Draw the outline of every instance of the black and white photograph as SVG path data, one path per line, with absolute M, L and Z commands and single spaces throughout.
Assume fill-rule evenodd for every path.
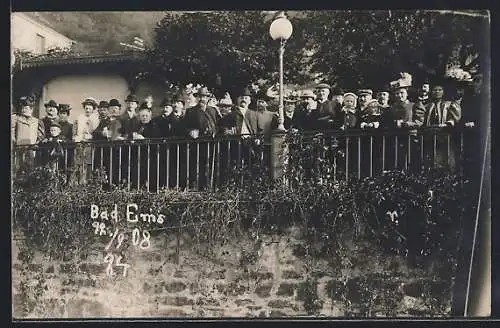
M 283 10 L 169 11 L 11 11 L 11 287 L 13 319 L 194 319 L 217 318 L 244 319 L 391 319 L 489 317 L 491 313 L 491 288 L 490 119 L 491 103 L 490 12 L 486 10 Z

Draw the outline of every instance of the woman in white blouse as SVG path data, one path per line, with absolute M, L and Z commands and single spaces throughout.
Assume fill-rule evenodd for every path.
M 76 142 L 92 140 L 92 132 L 96 129 L 99 124 L 98 114 L 96 113 L 96 109 L 98 105 L 96 100 L 92 98 L 87 98 L 81 103 L 84 109 L 84 113 L 79 116 L 76 120 L 74 126 L 74 137 Z

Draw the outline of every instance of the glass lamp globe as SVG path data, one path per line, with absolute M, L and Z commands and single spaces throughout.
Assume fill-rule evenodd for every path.
M 293 29 L 291 22 L 286 18 L 284 14 L 280 14 L 272 23 L 269 31 L 271 36 L 273 40 L 280 39 L 288 40 L 287 39 L 292 35 Z

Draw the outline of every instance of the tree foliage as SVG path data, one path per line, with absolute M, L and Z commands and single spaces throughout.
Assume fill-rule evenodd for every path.
M 487 20 L 482 16 L 474 17 L 458 13 L 450 14 L 427 11 L 379 11 L 332 11 L 308 12 L 304 19 L 308 21 L 307 37 L 311 40 L 310 45 L 314 52 L 312 59 L 312 70 L 322 74 L 323 78 L 348 88 L 367 87 L 374 87 L 386 84 L 397 76 L 399 72 L 409 72 L 415 76 L 417 81 L 443 75 L 448 64 L 460 64 L 464 69 L 478 70 L 479 56 L 484 46 L 485 39 L 480 37 L 487 31 Z
M 278 61 L 278 42 L 272 40 L 269 34 L 269 16 L 262 12 L 254 11 L 235 11 L 229 12 L 189 13 L 179 15 L 167 14 L 158 25 L 156 29 L 155 48 L 150 52 L 156 78 L 183 84 L 195 81 L 204 84 L 208 87 L 221 92 L 225 91 L 238 92 L 242 88 L 260 79 L 277 79 Z M 296 38 L 294 42 L 289 45 L 286 59 L 288 76 L 299 81 L 302 76 L 300 69 L 303 45 L 300 38 Z
M 401 71 L 411 72 L 417 84 L 425 79 L 443 75 L 447 65 L 458 64 L 474 73 L 480 73 L 479 61 L 484 52 L 485 39 L 480 36 L 487 32 L 489 22 L 486 15 L 479 12 L 466 14 L 423 11 L 324 11 L 288 12 L 294 28 L 292 37 L 287 41 L 285 55 L 285 83 L 304 84 L 313 81 L 313 76 L 348 89 L 363 87 L 379 87 L 394 79 Z M 156 27 L 155 47 L 151 52 L 156 77 L 182 83 L 195 80 L 215 89 L 236 89 L 261 79 L 278 81 L 278 43 L 269 37 L 269 27 L 272 19 L 266 11 L 229 12 L 194 13 L 178 15 L 167 14 Z

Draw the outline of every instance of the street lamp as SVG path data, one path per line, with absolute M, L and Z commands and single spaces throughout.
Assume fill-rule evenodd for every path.
M 285 131 L 284 122 L 284 114 L 283 95 L 284 91 L 283 82 L 283 59 L 285 44 L 287 39 L 292 35 L 293 29 L 291 22 L 287 19 L 284 12 L 280 12 L 276 19 L 271 23 L 269 32 L 273 40 L 280 39 L 279 60 L 279 111 L 278 130 Z

